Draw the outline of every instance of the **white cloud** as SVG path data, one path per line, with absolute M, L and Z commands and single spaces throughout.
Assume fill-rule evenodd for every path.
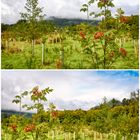
M 138 77 L 137 75 L 136 77 L 134 72 L 131 73 L 127 72 L 115 71 L 111 72 L 111 71 L 107 72 L 85 71 L 18 71 L 14 70 L 16 71 L 2 71 L 2 109 L 8 109 L 8 108 L 17 110 L 19 108 L 12 104 L 11 102 L 15 95 L 23 92 L 27 90 L 31 90 L 34 86 L 39 85 L 41 89 L 48 87 L 53 88 L 54 90 L 52 94 L 46 95 L 49 100 L 49 101 L 53 101 L 57 106 L 58 109 L 77 109 L 79 108 L 88 109 L 95 105 L 99 104 L 105 96 L 109 99 L 114 98 L 121 100 L 125 97 L 128 98 L 130 92 L 137 89 L 138 87 Z M 23 101 L 25 103 L 31 103 L 28 96 L 28 98 Z M 47 108 L 47 106 L 44 107 Z

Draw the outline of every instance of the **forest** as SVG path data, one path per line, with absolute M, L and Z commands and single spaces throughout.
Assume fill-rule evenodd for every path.
M 138 41 L 139 33 L 139 15 L 125 15 L 125 11 L 121 7 L 117 9 L 114 16 L 110 8 L 116 8 L 113 0 L 90 0 L 86 3 L 79 7 L 79 13 L 87 14 L 87 19 L 61 19 L 53 17 L 46 19 L 47 11 L 43 12 L 42 7 L 39 7 L 39 3 L 38 0 L 27 0 L 25 7 L 25 12 L 19 13 L 21 18 L 17 23 L 10 25 L 2 24 L 2 37 L 1 41 L 2 59 L 2 69 L 131 69 L 138 69 L 139 51 L 139 45 Z M 93 5 L 97 7 L 99 12 L 97 14 L 94 9 L 90 10 Z
M 103 98 L 101 103 L 95 106 L 88 110 L 76 109 L 78 110 L 57 110 L 55 105 L 53 103 L 49 103 L 48 109 L 46 111 L 44 108 L 45 103 L 48 102 L 46 95 L 51 93 L 54 90 L 48 87 L 42 90 L 41 91 L 37 85 L 30 91 L 26 91 L 19 95 L 16 95 L 14 99 L 11 102 L 19 107 L 19 114 L 2 114 L 2 140 L 48 140 L 94 140 L 134 140 L 138 140 L 139 128 L 139 90 L 134 91 L 130 93 L 130 98 L 125 98 L 120 101 L 114 98 L 109 100 L 105 97 Z M 25 104 L 21 101 L 25 98 L 29 95 L 31 102 L 32 100 L 32 105 Z M 24 114 L 22 111 L 23 108 L 29 111 L 34 110 L 36 113 L 31 114 L 27 116 L 25 112 Z

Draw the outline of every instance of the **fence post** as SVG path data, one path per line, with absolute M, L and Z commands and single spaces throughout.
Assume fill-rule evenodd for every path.
M 132 140 L 134 140 L 134 134 L 132 134 L 131 139 Z
M 83 131 L 83 140 L 85 140 L 85 135 Z
M 106 134 L 106 138 L 108 139 L 109 138 L 109 134 Z
M 122 38 L 120 38 L 120 49 L 122 46 Z
M 49 130 L 48 132 L 48 139 L 49 137 Z
M 44 44 L 42 42 L 42 66 L 44 63 Z
M 52 130 L 52 140 L 54 140 L 55 136 L 54 134 L 54 130 Z
M 61 50 L 60 51 L 60 59 L 62 63 L 62 68 L 64 64 L 64 49 L 63 49 Z
M 103 140 L 103 136 L 101 132 L 100 135 L 100 139 Z
M 69 131 L 69 140 L 71 139 L 71 133 Z
M 96 132 L 94 130 L 94 140 L 96 140 Z
M 75 131 L 73 134 L 73 140 L 75 140 Z
M 114 140 L 116 140 L 116 134 L 114 134 Z

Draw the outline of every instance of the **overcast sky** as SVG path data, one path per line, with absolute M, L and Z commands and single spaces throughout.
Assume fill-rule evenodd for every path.
M 70 18 L 86 18 L 86 14 L 79 11 L 82 5 L 83 4 L 87 2 L 87 0 L 39 0 L 39 5 L 42 7 L 44 7 L 44 12 L 47 16 L 48 17 L 52 16 Z M 24 11 L 24 7 L 26 2 L 26 0 L 1 0 L 1 17 L 2 23 L 7 23 L 9 24 L 14 23 L 21 18 L 19 13 Z M 116 9 L 121 7 L 124 11 L 125 10 L 126 15 L 137 14 L 139 13 L 139 9 L 138 11 L 139 5 L 139 0 L 114 0 L 114 3 L 116 7 L 112 9 L 111 9 L 115 14 Z M 97 7 L 93 7 L 94 11 L 97 11 Z
M 47 96 L 49 102 L 53 102 L 56 105 L 57 109 L 78 109 L 80 108 L 85 109 L 89 109 L 92 107 L 101 103 L 103 98 L 107 96 L 108 100 L 114 98 L 121 100 L 124 98 L 129 98 L 130 96 L 130 92 L 134 91 L 134 90 L 138 89 L 138 71 L 16 71 L 18 70 L 10 71 L 2 70 L 1 79 L 2 77 L 2 101 L 1 105 L 2 109 L 9 109 L 18 110 L 18 107 L 14 104 L 12 104 L 12 101 L 15 95 L 19 94 L 27 90 L 29 90 L 29 91 L 34 87 L 38 85 L 42 89 L 48 87 L 53 88 L 54 90 L 52 94 L 48 95 Z M 25 103 L 30 104 L 30 98 L 26 97 L 23 101 L 23 105 Z M 45 110 L 47 107 L 47 105 L 45 105 Z

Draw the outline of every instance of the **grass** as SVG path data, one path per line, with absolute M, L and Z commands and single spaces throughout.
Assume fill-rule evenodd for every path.
M 54 44 L 49 44 L 47 43 L 45 47 L 45 54 L 44 52 L 45 57 L 44 61 L 44 65 L 42 65 L 42 49 L 41 45 L 35 45 L 35 55 L 33 59 L 32 60 L 32 64 L 30 64 L 31 58 L 31 44 L 24 42 L 17 42 L 13 44 L 11 41 L 10 45 L 10 49 L 13 48 L 17 48 L 22 50 L 18 52 L 10 52 L 6 49 L 2 51 L 2 66 L 1 64 L 2 69 L 57 69 L 57 62 L 60 58 L 60 52 L 62 45 L 64 48 L 64 67 L 60 67 L 66 69 L 93 69 L 95 68 L 92 62 L 91 56 L 82 52 L 82 48 L 80 42 L 73 39 L 69 37 L 68 39 L 63 42 L 63 44 L 58 43 Z M 138 57 L 135 56 L 133 45 L 131 40 L 122 45 L 127 51 L 127 57 L 125 58 L 120 57 L 112 66 L 111 69 L 138 69 Z M 101 49 L 98 50 L 99 54 L 102 54 Z
M 93 140 L 95 138 L 94 135 L 95 134 L 91 135 L 85 134 L 83 136 L 83 133 L 75 134 L 74 136 L 74 133 L 68 133 L 70 132 L 64 133 L 64 132 L 57 134 L 53 137 L 51 133 L 50 131 L 48 136 L 48 133 L 46 133 L 46 137 L 37 139 L 40 140 L 44 140 L 44 138 L 46 139 L 47 137 L 47 140 Z M 114 137 L 114 135 L 112 134 L 108 134 L 108 137 L 105 133 L 104 135 L 103 133 L 102 138 L 99 133 L 96 137 L 96 140 L 115 140 Z M 6 133 L 2 136 L 2 140 L 12 140 L 12 135 L 7 133 Z M 118 133 L 116 136 L 116 140 L 122 140 L 122 135 Z M 25 140 L 33 140 L 33 138 L 31 134 L 32 133 L 28 133 L 27 137 L 28 136 L 29 137 Z M 127 140 L 132 140 L 132 136 L 130 135 L 128 135 L 127 138 Z M 133 140 L 138 140 L 138 136 L 136 135 L 134 135 L 133 138 Z M 17 139 L 15 140 L 21 140 L 21 137 L 23 140 L 22 136 Z

